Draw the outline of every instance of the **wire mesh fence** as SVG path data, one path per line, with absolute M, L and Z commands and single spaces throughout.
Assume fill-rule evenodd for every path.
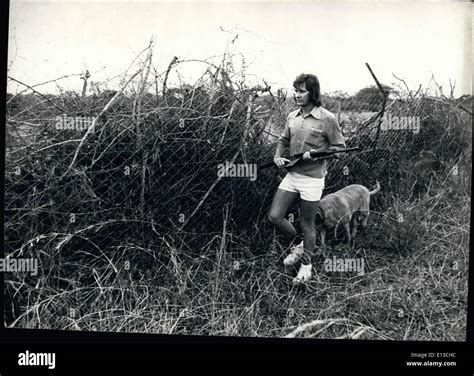
M 42 278 L 53 278 L 59 291 L 92 284 L 98 280 L 116 280 L 115 273 L 132 265 L 132 278 L 138 278 L 152 266 L 171 262 L 164 276 L 164 281 L 183 276 L 177 257 L 170 249 L 183 250 L 179 257 L 197 257 L 226 225 L 233 236 L 223 241 L 230 252 L 237 243 L 252 255 L 255 248 L 268 241 L 267 213 L 274 193 L 286 171 L 276 169 L 258 170 L 258 165 L 273 158 L 276 140 L 284 128 L 287 114 L 296 107 L 292 96 L 282 90 L 275 91 L 264 82 L 261 86 L 249 87 L 232 79 L 236 73 L 224 59 L 219 67 L 209 63 L 203 76 L 195 83 L 172 87 L 167 84 L 169 74 L 180 69 L 180 60 L 174 59 L 162 75 L 151 74 L 151 52 L 137 71 L 125 76 L 120 90 L 97 92 L 86 96 L 87 76 L 82 77 L 85 86 L 82 94 L 67 92 L 57 95 L 40 94 L 37 88 L 24 84 L 30 92 L 9 96 L 7 103 L 6 136 L 5 213 L 6 254 L 18 257 L 32 255 L 39 258 Z M 457 190 L 470 185 L 471 147 L 470 98 L 455 99 L 444 95 L 430 96 L 425 91 L 412 92 L 401 83 L 399 88 L 386 88 L 387 99 L 376 85 L 353 95 L 336 93 L 323 95 L 323 106 L 336 115 L 348 147 L 361 146 L 361 151 L 344 155 L 329 164 L 324 195 L 354 183 L 371 187 L 379 180 L 382 190 L 371 205 L 375 211 L 390 211 L 397 197 L 416 199 L 435 186 L 431 183 L 434 175 L 451 170 L 443 188 Z M 23 301 L 33 299 L 28 285 L 39 284 L 32 279 L 19 283 L 13 275 L 8 289 L 11 297 L 22 294 Z M 13 306 L 10 311 L 10 321 L 19 317 Z M 297 222 L 297 204 L 289 210 Z M 234 174 L 222 175 L 219 171 L 230 171 L 234 165 Z M 33 298 L 44 298 L 44 291 Z
M 190 228 L 212 222 L 217 210 L 227 204 L 234 204 L 233 216 L 241 214 L 244 218 L 262 218 L 277 181 L 285 172 L 264 171 L 257 177 L 244 176 L 239 179 L 219 179 L 218 170 L 224 164 L 258 164 L 272 159 L 275 143 L 284 126 L 288 112 L 296 108 L 282 91 L 274 94 L 268 86 L 239 90 L 228 78 L 227 73 L 193 85 L 165 90 L 165 95 L 157 96 L 147 93 L 134 96 L 113 92 L 87 97 L 70 94 L 58 97 L 33 95 L 11 97 L 8 104 L 6 184 L 8 223 L 20 215 L 25 226 L 28 217 L 38 225 L 38 234 L 65 224 L 80 228 L 95 221 L 115 219 L 154 220 L 163 225 L 179 229 L 184 222 Z M 411 98 L 405 94 L 391 95 L 381 118 L 383 95 L 375 87 L 364 96 L 325 96 L 323 105 L 337 116 L 348 147 L 361 146 L 362 152 L 340 156 L 339 160 L 331 163 L 326 188 L 328 192 L 353 183 L 371 186 L 379 179 L 383 188 L 401 194 L 413 194 L 412 184 L 416 193 L 436 169 L 469 161 L 469 128 L 460 126 L 469 120 L 470 115 L 448 100 L 423 96 Z M 113 103 L 108 111 L 100 113 L 111 99 Z

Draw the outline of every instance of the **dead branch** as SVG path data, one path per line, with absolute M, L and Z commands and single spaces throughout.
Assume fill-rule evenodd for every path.
M 110 108 L 115 101 L 123 92 L 128 85 L 142 70 L 138 70 L 135 74 L 133 74 L 123 87 L 118 91 L 115 94 L 101 111 L 94 119 L 81 140 L 76 150 L 73 158 L 65 173 L 61 177 L 61 178 L 65 176 L 71 169 L 74 165 L 77 159 L 79 153 L 85 141 L 90 134 L 94 131 L 97 120 L 99 118 Z
M 174 56 L 169 65 L 166 71 L 165 76 L 163 83 L 162 92 L 162 97 L 165 98 L 167 82 L 169 74 L 174 64 L 175 66 L 176 62 L 177 64 L 178 58 L 177 56 Z
M 31 90 L 35 93 L 39 95 L 54 106 L 54 107 L 58 109 L 63 113 L 67 112 L 62 108 L 57 105 L 47 97 L 33 88 L 33 87 L 26 84 L 10 76 L 8 76 L 8 78 L 26 87 Z

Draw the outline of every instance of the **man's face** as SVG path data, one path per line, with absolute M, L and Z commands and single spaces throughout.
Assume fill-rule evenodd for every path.
M 295 88 L 295 97 L 297 105 L 303 107 L 307 106 L 310 102 L 310 94 L 308 90 L 306 88 L 304 83 L 297 88 Z

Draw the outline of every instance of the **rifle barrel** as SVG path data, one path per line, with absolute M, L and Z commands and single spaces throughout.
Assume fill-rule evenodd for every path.
M 360 150 L 360 147 L 351 147 L 353 148 L 348 148 L 340 150 L 336 150 L 317 152 L 310 152 L 311 157 L 314 158 L 319 156 L 320 159 L 331 159 L 333 154 L 342 153 L 353 151 Z M 264 169 L 269 167 L 276 166 L 273 161 L 269 161 L 259 166 L 259 170 Z M 301 157 L 304 153 L 299 153 L 292 156 L 292 161 Z

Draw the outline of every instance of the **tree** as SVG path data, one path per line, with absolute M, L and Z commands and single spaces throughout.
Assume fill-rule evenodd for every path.
M 354 99 L 359 109 L 370 111 L 377 111 L 381 108 L 383 101 L 383 96 L 378 87 L 376 86 L 370 86 L 360 90 L 355 94 Z M 387 94 L 393 90 L 390 86 L 382 85 Z

